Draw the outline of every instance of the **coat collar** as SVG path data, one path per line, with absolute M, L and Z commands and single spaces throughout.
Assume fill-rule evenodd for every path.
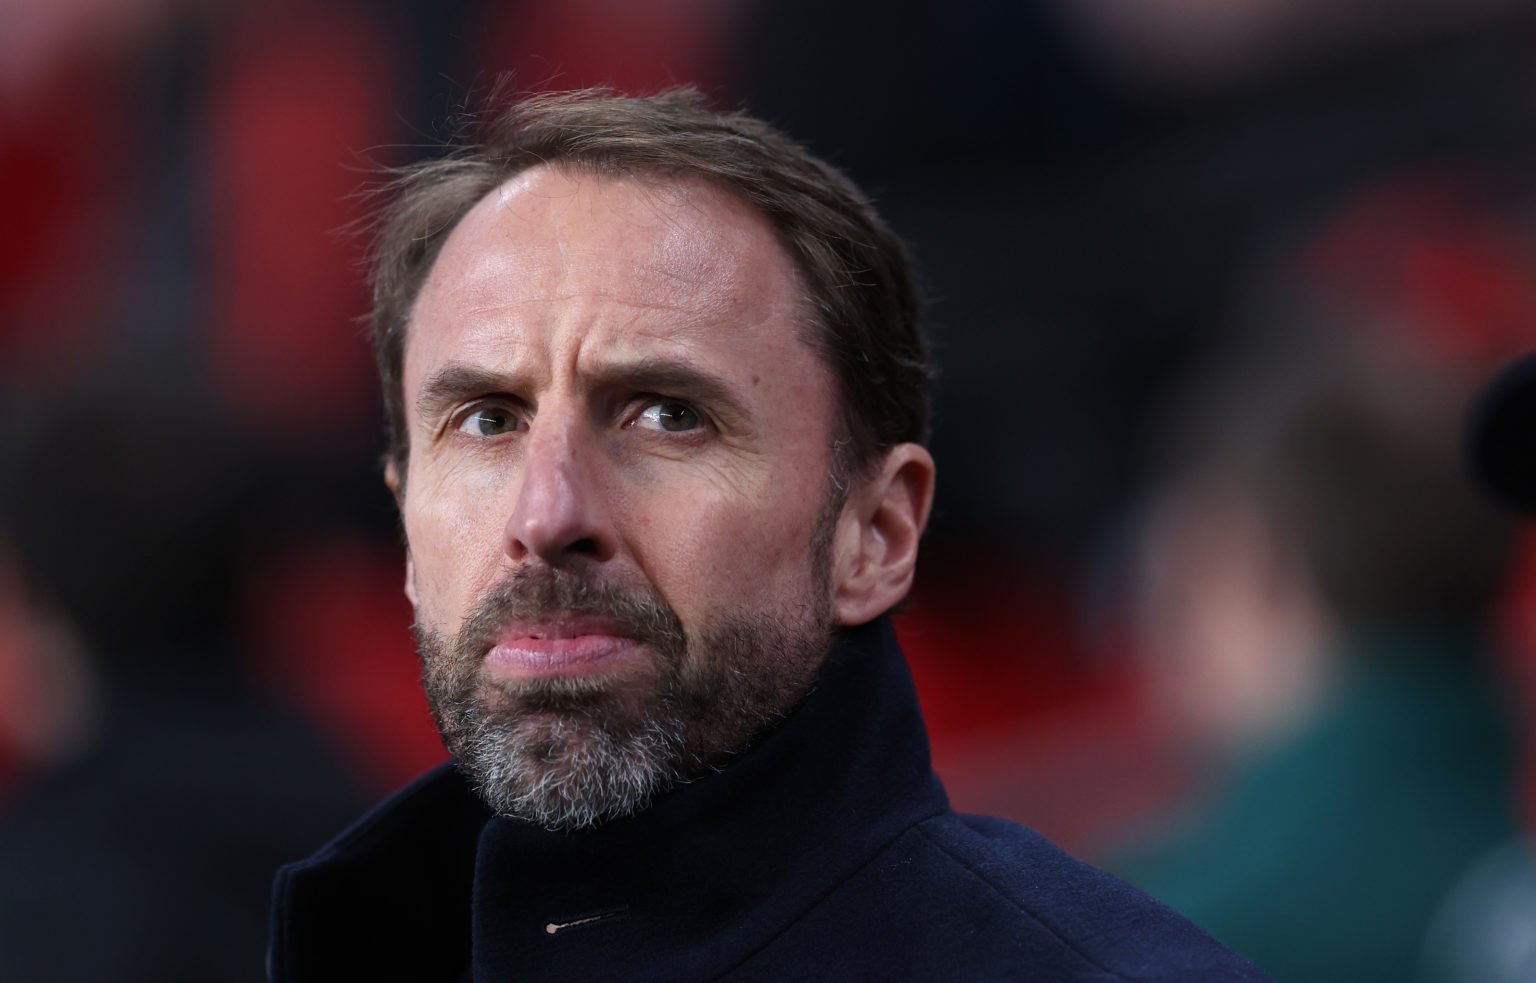
M 814 690 L 781 725 L 721 771 L 675 789 L 637 816 L 578 833 L 558 833 L 489 814 L 451 768 L 438 769 L 385 804 L 312 859 L 281 871 L 277 888 L 273 955 L 275 980 L 308 980 L 314 966 L 357 978 L 373 970 L 416 980 L 449 977 L 472 951 L 476 978 L 553 975 L 559 978 L 594 978 L 622 967 L 630 977 L 654 963 L 659 977 L 692 978 L 715 976 L 744 959 L 907 827 L 948 808 L 932 768 L 913 686 L 887 618 L 848 632 L 831 653 Z

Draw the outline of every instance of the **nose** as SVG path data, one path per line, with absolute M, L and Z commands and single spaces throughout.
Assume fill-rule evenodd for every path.
M 506 526 L 504 550 L 510 559 L 519 564 L 536 559 L 553 566 L 568 563 L 578 556 L 601 562 L 613 558 L 618 543 L 608 512 L 605 492 L 598 478 L 598 451 L 588 434 L 583 434 L 581 421 L 555 419 L 552 414 L 541 414 L 530 429 L 521 466 L 521 483 Z

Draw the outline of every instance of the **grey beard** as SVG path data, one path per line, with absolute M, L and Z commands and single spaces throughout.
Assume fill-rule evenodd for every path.
M 561 830 L 586 828 L 641 811 L 660 793 L 721 765 L 794 707 L 807 691 L 832 642 L 830 602 L 822 571 L 813 564 L 812 586 L 799 610 L 737 617 L 688 639 L 674 612 L 650 589 L 616 588 L 560 568 L 526 568 L 491 592 L 451 640 L 429 630 L 415 628 L 429 703 L 446 746 L 486 804 L 498 814 Z M 511 618 L 535 618 L 560 612 L 598 614 L 615 620 L 656 655 L 649 677 L 535 680 L 500 689 L 482 681 L 479 665 L 501 625 Z
M 471 705 L 465 708 L 467 731 L 453 740 L 460 764 L 487 805 L 497 814 L 524 819 L 551 829 L 581 829 L 634 813 L 646 807 L 654 796 L 685 778 L 683 723 L 674 717 L 650 718 L 620 734 L 600 720 L 558 715 L 531 734 L 529 726 L 500 714 L 479 712 Z

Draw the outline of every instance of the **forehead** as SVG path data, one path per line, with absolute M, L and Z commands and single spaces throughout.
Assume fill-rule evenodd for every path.
M 464 216 L 444 244 L 416 300 L 406 354 L 470 340 L 454 329 L 468 322 L 543 322 L 572 307 L 617 306 L 630 310 L 629 332 L 618 331 L 611 312 L 583 328 L 616 343 L 661 323 L 683 335 L 771 321 L 798 334 L 805 308 L 796 270 L 765 217 L 737 197 L 697 179 L 599 176 L 547 164 L 519 174 L 485 196 Z M 458 323 L 443 324 L 445 312 Z

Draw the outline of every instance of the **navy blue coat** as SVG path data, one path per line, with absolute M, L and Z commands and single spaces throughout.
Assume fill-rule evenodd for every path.
M 585 832 L 561 833 L 490 815 L 450 765 L 434 771 L 375 810 L 310 859 L 280 870 L 276 881 L 270 971 L 275 983 L 381 978 L 422 980 L 571 980 L 742 981 L 846 980 L 987 981 L 1244 981 L 1266 977 L 1184 919 L 1123 882 L 1069 857 L 1028 829 L 1004 821 L 955 814 L 930 766 L 927 742 L 912 683 L 887 620 L 850 632 L 833 652 L 814 692 L 774 731 L 720 772 L 666 794 L 640 815 Z

